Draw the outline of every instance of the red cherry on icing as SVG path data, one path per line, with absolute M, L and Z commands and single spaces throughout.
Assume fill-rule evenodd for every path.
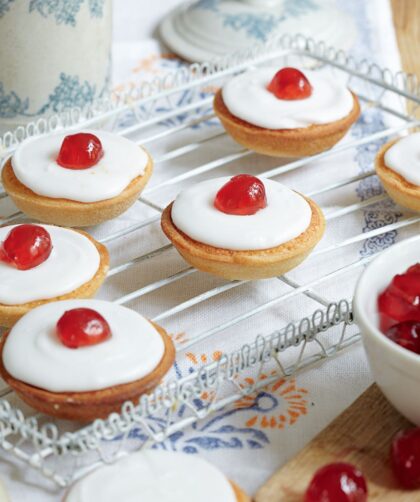
M 300 71 L 291 67 L 286 67 L 277 72 L 267 87 L 267 89 L 279 99 L 286 100 L 298 100 L 305 99 L 311 96 L 312 92 L 312 87 L 305 75 Z
M 10 231 L 1 247 L 0 260 L 10 264 L 21 270 L 26 270 L 31 269 L 39 265 L 48 259 L 52 250 L 52 245 L 49 233 L 41 226 L 30 224 L 23 224 L 15 227 Z
M 101 314 L 92 309 L 86 308 L 76 308 L 65 312 L 58 321 L 56 327 L 58 336 L 61 342 L 66 346 L 70 348 L 77 348 L 97 344 L 105 340 L 110 337 L 111 331 L 108 323 Z
M 253 176 L 245 174 L 240 174 L 230 179 L 217 193 L 214 202 L 214 206 L 219 210 L 225 213 L 235 215 L 250 215 L 254 214 L 259 210 L 267 207 L 267 202 L 264 184 L 257 178 Z
M 385 332 L 386 336 L 399 345 L 417 354 L 420 354 L 420 322 L 410 321 L 399 323 L 391 327 Z
M 79 170 L 89 168 L 97 164 L 104 154 L 101 142 L 98 137 L 90 133 L 78 133 L 73 135 L 69 135 L 65 137 L 62 143 L 59 154 L 56 160 L 59 165 L 65 168 Z
M 399 432 L 394 438 L 391 448 L 391 463 L 394 474 L 401 486 L 408 489 L 420 489 L 420 427 L 408 430 Z
M 309 485 L 305 494 L 305 502 L 363 502 L 367 501 L 367 485 L 363 475 L 354 465 L 339 462 L 326 465 L 316 472 Z

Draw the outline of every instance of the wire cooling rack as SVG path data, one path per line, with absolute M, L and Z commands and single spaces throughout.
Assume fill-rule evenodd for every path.
M 245 324 L 243 336 L 219 358 L 179 378 L 171 378 L 138 403 L 125 403 L 121 413 L 69 431 L 68 424 L 40 415 L 35 415 L 6 387 L 2 389 L 0 404 L 0 446 L 63 487 L 83 472 L 82 456 L 89 465 L 112 459 L 133 447 L 129 437 L 136 430 L 136 448 L 167 439 L 170 435 L 276 380 L 281 376 L 289 377 L 308 367 L 329 359 L 359 340 L 358 328 L 352 324 L 351 300 L 352 288 L 360 270 L 384 246 L 394 241 L 397 229 L 401 238 L 419 231 L 420 217 L 395 208 L 375 179 L 372 162 L 364 162 L 359 173 L 347 172 L 342 158 L 348 151 L 360 155 L 375 151 L 386 138 L 407 132 L 420 124 L 416 117 L 420 102 L 418 82 L 414 76 L 391 72 L 299 36 L 284 36 L 214 63 L 186 66 L 84 109 L 70 110 L 7 133 L 0 140 L 0 156 L 4 161 L 25 137 L 63 130 L 104 127 L 135 140 L 150 149 L 156 161 L 154 177 L 139 199 L 136 217 L 125 221 L 123 225 L 94 229 L 94 235 L 111 249 L 111 257 L 126 245 L 130 236 L 159 244 L 114 265 L 110 270 L 107 283 L 118 281 L 120 294 L 112 300 L 140 309 L 138 301 L 150 309 L 150 318 L 166 326 L 175 319 L 193 325 L 212 308 L 227 301 L 232 301 L 232 314 L 225 319 L 213 314 L 192 336 L 175 338 L 178 353 L 177 364 L 181 365 L 187 350 L 211 342 L 234 327 Z M 184 263 L 161 236 L 153 241 L 153 233 L 164 207 L 181 188 L 204 177 L 248 171 L 250 164 L 258 166 L 258 176 L 276 179 L 292 185 L 300 180 L 302 191 L 330 209 L 326 212 L 327 232 L 323 242 L 297 271 L 269 281 L 271 294 L 251 299 L 249 281 L 227 282 L 202 278 L 206 287 L 199 292 L 194 286 L 195 277 L 204 275 Z M 214 90 L 230 77 L 250 67 L 264 64 L 292 65 L 329 72 L 345 81 L 358 94 L 363 110 L 360 135 L 349 137 L 331 150 L 312 157 L 294 160 L 270 159 L 241 148 L 226 136 L 211 108 Z M 254 337 L 261 329 L 261 315 L 273 311 L 285 313 L 276 331 Z M 163 309 L 153 311 L 154 300 L 175 285 L 184 291 L 179 300 Z M 24 217 L 11 206 L 4 191 L 0 191 L 0 210 L 9 212 L 0 223 L 4 225 L 20 221 Z M 325 166 L 334 161 L 343 172 L 339 180 L 329 181 Z M 292 303 L 298 303 L 306 315 L 297 320 L 286 318 Z M 346 218 L 360 214 L 362 231 L 353 234 Z M 148 283 L 130 289 L 132 278 L 142 271 Z M 348 201 L 344 191 L 351 186 L 360 196 Z M 329 285 L 342 285 L 341 295 L 331 297 Z M 195 142 L 185 140 L 187 131 L 197 129 Z M 175 261 L 180 269 L 175 271 L 166 263 Z M 355 247 L 356 253 L 343 253 Z M 305 176 L 292 177 L 301 171 Z

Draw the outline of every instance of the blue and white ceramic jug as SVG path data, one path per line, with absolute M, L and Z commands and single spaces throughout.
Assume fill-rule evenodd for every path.
M 108 91 L 110 71 L 111 17 L 111 0 L 0 0 L 0 133 L 43 116 L 60 112 L 70 107 L 82 107 L 91 103 Z

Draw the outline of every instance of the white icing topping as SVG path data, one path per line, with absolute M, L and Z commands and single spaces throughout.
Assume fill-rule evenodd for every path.
M 86 203 L 95 202 L 112 198 L 120 194 L 130 183 L 134 179 L 143 174 L 148 161 L 148 157 L 145 151 L 133 142 L 121 136 L 102 131 L 87 131 L 96 135 L 102 143 L 104 154 L 97 164 L 88 169 L 76 170 L 61 167 L 56 161 L 63 139 L 67 135 L 63 133 L 30 138 L 21 143 L 12 157 L 12 168 L 19 181 L 38 195 L 54 198 L 62 198 Z
M 212 465 L 198 456 L 159 450 L 146 450 L 134 453 L 120 460 L 114 464 L 102 467 L 83 478 L 72 487 L 65 500 L 67 502 L 91 502 L 95 500 L 103 502 L 114 502 L 118 500 L 124 502 L 238 502 L 232 487 L 226 477 Z
M 420 132 L 405 137 L 399 140 L 387 150 L 384 157 L 385 165 L 399 174 L 409 182 L 417 186 L 420 186 Z
M 109 302 L 97 300 L 67 300 L 43 305 L 32 310 L 17 322 L 10 331 L 3 350 L 3 363 L 7 371 L 17 379 L 52 392 L 92 391 L 134 381 L 151 373 L 158 365 L 164 354 L 164 343 L 162 337 L 149 321 L 136 312 L 125 307 Z M 109 339 L 95 345 L 71 349 L 62 344 L 56 334 L 56 324 L 65 311 L 80 307 L 90 308 L 100 313 L 108 322 L 112 335 Z
M 350 113 L 354 105 L 352 94 L 338 79 L 331 78 L 314 71 L 303 71 L 311 84 L 313 89 L 310 97 L 300 100 L 282 100 L 266 89 L 279 68 L 267 67 L 242 73 L 228 81 L 223 88 L 222 94 L 225 105 L 234 116 L 259 127 L 271 129 L 290 129 L 306 127 L 312 124 L 324 124 L 336 121 L 345 117 Z
M 231 178 L 223 177 L 202 182 L 191 187 L 180 193 L 174 202 L 171 215 L 173 222 L 177 228 L 195 240 L 215 247 L 233 250 L 255 250 L 272 248 L 291 240 L 305 231 L 310 224 L 312 213 L 310 206 L 303 197 L 280 183 L 266 179 L 262 180 L 266 190 L 267 204 L 266 208 L 259 210 L 253 215 L 232 215 L 221 212 L 214 207 L 214 199 L 219 189 Z
M 36 267 L 28 270 L 19 270 L 9 264 L 0 261 L 0 303 L 7 305 L 18 305 L 33 301 L 53 298 L 73 291 L 93 278 L 98 270 L 100 263 L 100 255 L 94 244 L 85 236 L 73 230 L 49 225 L 41 225 L 49 232 L 52 243 L 52 250 L 48 259 Z M 0 242 L 4 241 L 14 225 L 0 228 Z

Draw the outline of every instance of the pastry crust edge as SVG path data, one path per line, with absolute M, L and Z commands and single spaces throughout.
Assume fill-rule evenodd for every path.
M 2 170 L 1 177 L 4 188 L 15 204 L 24 214 L 41 222 L 69 227 L 83 227 L 96 225 L 117 217 L 134 204 L 150 178 L 153 170 L 153 161 L 147 151 L 148 161 L 143 175 L 137 177 L 118 195 L 112 198 L 100 201 L 87 203 L 60 198 L 54 198 L 38 195 L 18 180 L 13 170 L 11 158 L 7 160 Z
M 17 305 L 8 305 L 0 303 L 0 326 L 9 327 L 13 326 L 21 317 L 34 308 L 44 304 L 62 300 L 73 299 L 84 299 L 93 297 L 104 281 L 107 275 L 109 268 L 109 254 L 107 248 L 102 244 L 98 242 L 91 236 L 87 233 L 81 230 L 71 229 L 83 235 L 93 243 L 98 251 L 100 256 L 100 261 L 98 269 L 94 276 L 88 281 L 80 286 L 76 289 L 68 293 L 48 299 L 43 299 Z
M 100 418 L 105 419 L 113 412 L 121 412 L 121 407 L 125 401 L 134 401 L 144 394 L 148 393 L 158 386 L 163 378 L 171 368 L 175 360 L 175 348 L 171 338 L 164 329 L 153 322 L 149 321 L 156 329 L 162 338 L 165 346 L 164 354 L 158 365 L 151 373 L 140 379 L 131 382 L 93 391 L 79 392 L 52 392 L 29 384 L 15 378 L 6 370 L 3 361 L 3 349 L 10 331 L 2 336 L 0 342 L 0 375 L 25 403 L 40 412 L 57 418 L 83 422 L 88 422 Z
M 357 96 L 352 93 L 354 103 L 351 111 L 345 118 L 325 124 L 315 124 L 304 128 L 286 129 L 268 129 L 256 126 L 237 117 L 230 112 L 224 102 L 221 88 L 215 95 L 213 106 L 214 110 L 228 134 L 238 143 L 252 150 L 269 156 L 294 158 L 315 155 L 331 148 L 343 137 L 360 115 L 360 106 Z
M 315 202 L 302 195 L 310 206 L 312 213 L 311 222 L 307 229 L 297 237 L 276 247 L 260 250 L 251 250 L 239 251 L 214 247 L 197 241 L 188 236 L 176 227 L 171 218 L 172 203 L 166 207 L 162 214 L 161 223 L 162 230 L 185 260 L 196 268 L 205 272 L 231 280 L 243 280 L 260 279 L 278 276 L 283 274 L 300 264 L 305 259 L 322 237 L 325 229 L 325 219 L 321 210 Z

